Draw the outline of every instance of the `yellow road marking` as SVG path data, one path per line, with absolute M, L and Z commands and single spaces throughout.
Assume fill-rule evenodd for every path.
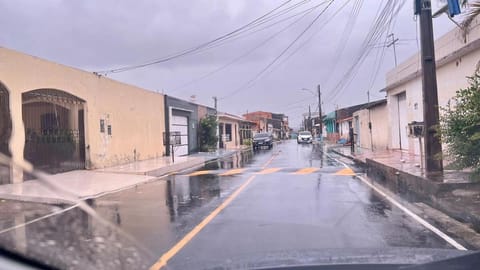
M 218 174 L 221 176 L 228 176 L 243 173 L 241 172 L 245 171 L 245 169 L 232 169 L 224 173 Z
M 300 175 L 302 175 L 309 174 L 315 172 L 319 170 L 319 168 L 309 167 L 305 168 L 303 168 L 299 170 L 298 170 L 292 174 Z
M 282 169 L 280 168 L 266 168 L 268 169 L 263 169 L 263 170 L 256 173 L 256 174 L 260 174 L 261 175 L 274 173 L 279 171 L 280 170 Z
M 162 255 L 156 263 L 150 267 L 150 270 L 158 270 L 165 266 L 170 259 L 174 256 L 187 244 L 210 222 L 240 194 L 253 180 L 256 177 L 253 175 L 247 179 L 247 181 L 243 184 L 233 193 L 219 206 L 212 212 L 194 228 L 187 234 L 168 251 Z M 276 156 L 272 156 L 272 157 L 262 168 L 264 169 Z
M 210 170 L 201 170 L 199 171 L 198 171 L 188 174 L 188 176 L 194 176 L 203 175 L 210 174 L 213 172 Z
M 265 169 L 273 160 L 277 155 L 272 155 L 270 159 L 263 165 L 265 166 L 262 166 L 262 169 Z
M 356 175 L 354 171 L 350 168 L 345 168 L 335 173 L 334 175 L 351 176 L 352 176 Z
M 150 270 L 156 270 L 160 269 L 165 266 L 170 259 L 174 256 L 187 244 L 212 220 L 226 207 L 250 184 L 255 177 L 255 175 L 253 175 L 233 193 L 218 207 L 212 212 L 201 222 L 187 234 L 168 251 L 162 255 L 156 263 L 150 267 Z

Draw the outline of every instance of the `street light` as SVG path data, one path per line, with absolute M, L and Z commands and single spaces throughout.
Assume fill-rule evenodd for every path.
M 307 91 L 311 93 L 312 95 L 317 96 L 317 94 L 316 94 L 310 89 L 305 88 L 301 88 L 300 90 L 305 91 Z

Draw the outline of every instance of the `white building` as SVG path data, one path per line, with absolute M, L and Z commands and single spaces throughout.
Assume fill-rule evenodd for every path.
M 356 136 L 356 144 L 362 148 L 370 149 L 375 151 L 388 149 L 389 129 L 389 125 L 388 121 L 385 121 L 388 110 L 386 99 L 381 99 L 383 100 L 374 101 L 368 104 L 363 108 L 353 113 L 353 125 Z
M 422 84 L 421 71 L 420 52 L 418 52 L 387 74 L 385 90 L 387 94 L 388 112 L 388 117 L 390 129 L 389 136 L 389 143 L 388 147 L 392 149 L 401 149 L 413 154 L 420 154 L 419 144 L 417 139 L 408 137 L 408 124 L 414 121 L 423 122 Z M 475 19 L 466 35 L 461 29 L 456 28 L 435 41 L 435 50 L 436 56 L 438 92 L 439 106 L 446 106 L 451 98 L 455 96 L 457 90 L 468 86 L 468 81 L 467 77 L 473 75 L 479 66 L 480 54 L 480 30 L 477 18 Z

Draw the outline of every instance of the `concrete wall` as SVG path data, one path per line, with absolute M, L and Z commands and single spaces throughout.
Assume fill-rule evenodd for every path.
M 44 60 L 4 48 L 0 48 L 0 79 L 10 93 L 10 105 L 13 123 L 13 138 L 10 145 L 15 162 L 23 162 L 23 152 L 25 137 L 24 126 L 22 120 L 22 93 L 37 89 L 58 89 L 69 93 L 85 100 L 85 130 L 88 167 L 92 169 L 124 163 L 138 159 L 146 159 L 164 155 L 164 148 L 161 134 L 165 131 L 164 120 L 164 96 L 159 94 L 80 70 Z M 101 118 L 112 127 L 112 136 L 101 133 L 99 125 Z
M 446 106 L 451 98 L 455 96 L 457 90 L 468 86 L 468 82 L 467 77 L 473 75 L 479 65 L 480 55 L 480 28 L 477 18 L 465 39 L 462 31 L 456 28 L 435 41 L 435 46 L 437 65 L 437 78 L 439 106 Z M 390 125 L 389 148 L 398 148 L 398 112 L 396 106 L 396 95 L 405 91 L 407 102 L 407 122 L 418 121 L 423 121 L 423 107 L 422 80 L 419 76 L 421 67 L 419 60 L 419 52 L 388 73 L 386 79 L 387 85 L 388 121 L 392 124 Z M 408 148 L 409 153 L 420 154 L 420 147 L 417 138 L 408 138 L 408 143 L 405 148 Z
M 387 104 L 383 105 L 376 106 L 369 109 L 365 109 L 355 112 L 353 116 L 358 117 L 359 121 L 360 147 L 365 148 L 372 149 L 373 144 L 373 150 L 383 150 L 388 149 L 389 145 L 389 123 L 385 120 L 388 111 Z M 370 114 L 370 120 L 372 124 L 372 134 L 370 137 L 370 130 L 368 125 L 369 121 L 369 112 Z M 355 129 L 355 122 L 353 125 Z

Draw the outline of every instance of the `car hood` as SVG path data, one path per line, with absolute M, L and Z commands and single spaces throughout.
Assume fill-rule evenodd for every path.
M 360 265 L 371 264 L 388 264 L 411 265 L 428 263 L 452 258 L 468 254 L 475 254 L 474 252 L 468 251 L 462 251 L 451 249 L 406 248 L 390 248 L 385 249 L 339 249 L 317 250 L 309 250 L 281 251 L 265 254 L 243 255 L 237 253 L 235 257 L 227 256 L 221 256 L 217 259 L 205 261 L 189 261 L 177 262 L 172 265 L 172 269 L 252 269 L 277 268 L 288 269 L 288 267 L 306 266 L 356 264 Z

